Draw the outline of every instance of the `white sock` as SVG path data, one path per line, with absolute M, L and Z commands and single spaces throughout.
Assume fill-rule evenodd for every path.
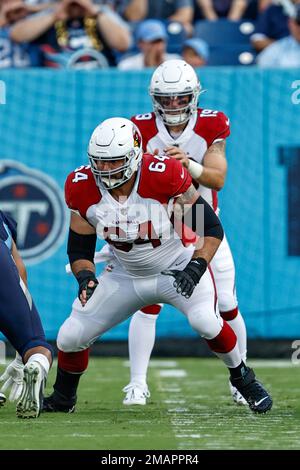
M 238 311 L 238 313 L 236 317 L 232 320 L 227 321 L 227 322 L 236 334 L 239 348 L 240 354 L 244 363 L 246 363 L 247 355 L 247 333 L 245 323 L 240 311 Z
M 47 377 L 49 371 L 50 365 L 49 361 L 46 356 L 40 353 L 36 353 L 36 354 L 31 355 L 28 360 L 27 363 L 28 364 L 32 362 L 38 362 L 41 366 L 43 370 L 44 374 L 44 377 Z
M 227 367 L 231 368 L 235 368 L 241 364 L 241 357 L 238 345 L 238 343 L 237 342 L 235 346 L 230 352 L 226 353 L 221 353 L 213 351 L 224 363 Z
M 129 353 L 131 377 L 131 383 L 146 385 L 147 373 L 148 366 L 152 350 L 155 342 L 156 322 L 158 315 L 148 314 L 138 311 L 132 317 L 129 328 Z

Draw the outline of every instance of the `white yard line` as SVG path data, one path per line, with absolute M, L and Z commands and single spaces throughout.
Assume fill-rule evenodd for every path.
M 182 450 L 195 448 L 195 439 L 198 439 L 202 436 L 195 431 L 195 422 L 190 408 L 186 400 L 183 396 L 183 392 L 181 387 L 182 379 L 187 378 L 187 372 L 182 369 L 175 369 L 162 370 L 158 370 L 159 384 L 159 390 L 169 396 L 163 402 L 168 406 L 167 411 L 170 416 L 170 423 L 175 437 L 178 441 L 177 449 Z
M 172 360 L 150 360 L 149 365 L 150 368 L 176 368 L 178 364 L 177 363 L 176 361 Z M 128 360 L 123 362 L 123 366 L 126 367 L 130 367 L 130 363 Z
M 185 370 L 179 369 L 173 369 L 171 370 L 159 370 L 159 375 L 164 378 L 183 378 L 187 376 L 187 374 Z
M 299 364 L 294 364 L 289 360 L 274 360 L 276 359 L 268 360 L 259 359 L 255 360 L 249 359 L 249 363 L 250 367 L 257 368 L 288 368 L 292 367 L 299 368 L 300 366 L 300 361 Z
M 162 400 L 170 407 L 166 410 L 171 416 L 170 420 L 173 432 L 178 442 L 178 449 L 194 449 L 194 440 L 202 437 L 194 432 L 195 421 L 191 416 L 191 411 L 187 404 L 186 400 L 182 398 L 177 399 L 175 394 L 182 394 L 182 390 L 179 382 L 171 381 L 167 380 L 165 384 L 165 379 L 178 379 L 180 380 L 188 376 L 185 370 L 177 368 L 178 364 L 176 361 L 164 360 L 151 360 L 148 366 L 159 370 L 157 371 L 160 379 L 158 385 L 158 390 L 161 392 L 172 395 L 172 399 Z M 130 367 L 130 361 L 123 361 L 123 367 Z

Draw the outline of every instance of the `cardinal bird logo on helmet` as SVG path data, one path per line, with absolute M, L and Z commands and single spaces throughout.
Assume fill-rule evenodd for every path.
M 133 131 L 134 147 L 140 147 L 141 143 L 141 137 L 139 133 L 135 128 Z

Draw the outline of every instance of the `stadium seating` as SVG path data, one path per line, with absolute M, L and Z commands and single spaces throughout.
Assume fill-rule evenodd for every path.
M 221 19 L 217 21 L 200 20 L 195 23 L 194 36 L 204 40 L 210 45 L 210 55 L 208 65 L 218 66 L 219 65 L 254 65 L 256 53 L 252 48 L 249 39 L 254 30 L 254 24 L 249 21 L 230 21 L 226 19 Z
M 211 47 L 225 45 L 247 45 L 251 42 L 249 39 L 254 30 L 254 23 L 247 21 L 230 21 L 226 19 L 220 19 L 217 21 L 200 20 L 195 23 L 194 36 L 205 40 Z
M 168 35 L 168 45 L 167 50 L 170 54 L 171 53 L 181 54 L 182 48 L 184 42 L 187 37 L 186 31 L 185 30 L 181 23 L 173 21 L 167 21 L 165 23 Z
M 230 46 L 218 46 L 210 48 L 210 53 L 208 61 L 208 65 L 215 66 L 222 65 L 233 66 L 237 65 L 241 65 L 245 66 L 254 65 L 255 61 L 256 54 L 254 50 L 249 46 L 245 45 L 234 45 Z
M 168 36 L 168 41 L 167 52 L 172 53 L 181 54 L 183 43 L 187 37 L 185 30 L 182 25 L 182 24 L 178 22 L 165 20 L 160 20 L 165 24 Z M 138 26 L 141 22 L 134 22 L 136 23 L 131 23 L 131 27 L 133 35 L 134 40 L 131 48 L 126 53 L 126 55 L 131 54 L 129 55 L 135 54 L 139 52 L 136 39 L 136 33 Z

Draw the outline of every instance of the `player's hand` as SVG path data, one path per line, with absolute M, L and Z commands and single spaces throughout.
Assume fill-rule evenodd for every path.
M 175 290 L 186 298 L 190 298 L 196 286 L 205 272 L 207 268 L 207 261 L 203 258 L 195 258 L 197 259 L 192 259 L 182 271 L 178 270 L 166 270 L 161 273 L 164 275 L 172 275 L 175 279 L 173 286 L 177 289 Z
M 15 358 L 7 367 L 5 371 L 0 378 L 0 382 L 4 382 L 2 387 L 0 391 L 3 394 L 10 389 L 9 400 L 12 401 L 16 401 L 20 396 L 22 391 L 23 385 L 23 370 L 24 366 L 21 358 L 19 354 L 17 353 Z M 2 397 L 2 405 L 5 401 Z M 0 406 L 1 404 L 1 393 L 0 395 Z
M 91 297 L 93 294 L 98 284 L 99 284 L 97 279 L 92 271 L 86 270 L 81 270 L 83 271 L 79 271 L 76 275 L 76 278 L 79 284 L 78 297 L 81 302 L 82 306 L 84 306 Z
M 185 168 L 188 168 L 190 160 L 189 159 L 187 155 L 183 150 L 176 146 L 171 146 L 164 149 L 165 155 L 166 155 L 180 161 Z

